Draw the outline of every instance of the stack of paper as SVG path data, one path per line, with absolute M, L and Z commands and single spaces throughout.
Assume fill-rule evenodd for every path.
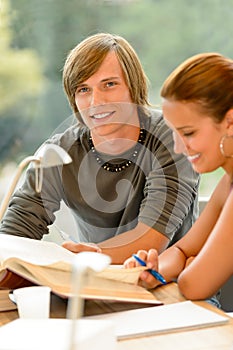
M 161 333 L 170 332 L 187 329 L 206 327 L 212 326 L 228 322 L 229 318 L 220 315 L 197 305 L 190 301 L 184 301 L 184 302 L 154 307 L 137 309 L 133 310 L 113 313 L 102 315 L 85 317 L 85 319 L 100 320 L 107 320 L 113 322 L 118 340 L 143 336 Z

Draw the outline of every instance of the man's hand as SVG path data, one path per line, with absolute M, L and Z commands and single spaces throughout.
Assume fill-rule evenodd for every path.
M 93 243 L 77 243 L 70 241 L 66 241 L 62 244 L 62 248 L 63 247 L 69 250 L 74 253 L 78 253 L 86 251 L 102 253 L 102 252 L 101 248 L 97 247 L 99 246 Z

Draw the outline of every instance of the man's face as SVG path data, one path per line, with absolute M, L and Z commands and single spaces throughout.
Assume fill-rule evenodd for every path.
M 116 133 L 121 129 L 123 125 L 132 122 L 132 117 L 135 118 L 135 114 L 136 108 L 132 102 L 132 100 L 129 89 L 126 83 L 123 72 L 116 55 L 114 51 L 108 53 L 106 57 L 97 72 L 95 73 L 88 79 L 78 86 L 75 95 L 75 102 L 84 122 L 93 133 L 101 136 L 105 136 Z

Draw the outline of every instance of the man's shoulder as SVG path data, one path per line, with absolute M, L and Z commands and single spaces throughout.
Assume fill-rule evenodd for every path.
M 158 139 L 162 141 L 167 140 L 171 141 L 172 139 L 173 141 L 172 135 L 172 131 L 165 122 L 162 111 L 159 109 L 149 109 L 148 112 L 147 116 L 146 129 L 149 133 L 154 139 Z
M 148 108 L 148 112 L 147 114 L 149 122 L 149 128 L 154 129 L 160 127 L 166 127 L 164 128 L 168 129 L 168 127 L 165 122 L 162 111 L 161 109 L 154 109 L 150 108 L 149 110 Z
M 54 134 L 53 136 L 46 141 L 46 143 L 54 143 L 60 146 L 66 150 L 67 151 L 71 149 L 75 144 L 79 142 L 80 138 L 87 134 L 87 129 L 86 127 L 76 123 L 76 124 L 71 126 L 68 128 L 63 132 Z
M 150 115 L 151 119 L 157 121 L 163 119 L 163 114 L 161 109 L 157 108 L 152 108 L 148 109 L 148 111 Z

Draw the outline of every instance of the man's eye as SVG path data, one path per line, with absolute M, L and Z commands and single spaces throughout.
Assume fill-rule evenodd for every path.
M 76 93 L 84 93 L 88 92 L 88 88 L 86 87 L 79 87 L 81 88 L 77 88 Z
M 116 85 L 116 83 L 112 81 L 108 82 L 106 84 L 107 87 L 111 87 L 115 85 Z

